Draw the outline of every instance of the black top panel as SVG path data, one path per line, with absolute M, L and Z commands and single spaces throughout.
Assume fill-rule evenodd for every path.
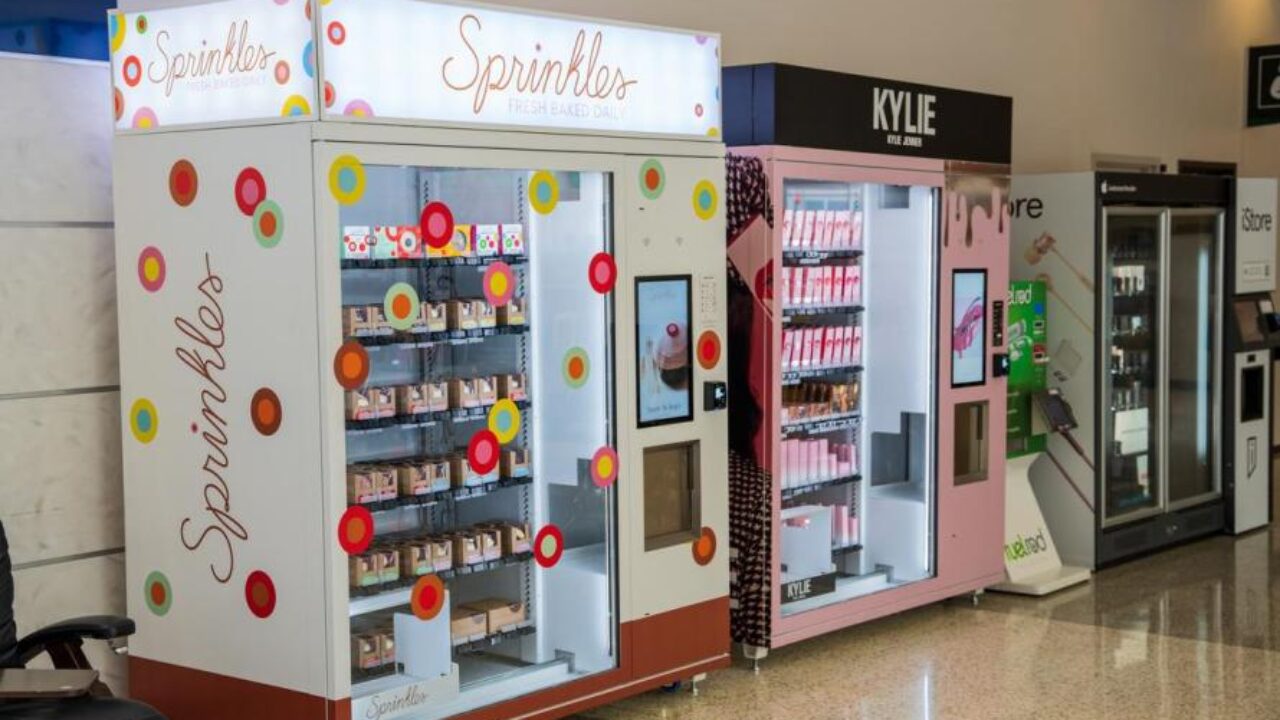
M 1011 156 L 1012 98 L 780 64 L 725 67 L 722 80 L 725 141 L 729 146 L 778 145 L 889 154 L 973 162 L 1009 164 Z
M 1230 208 L 1234 178 L 1203 175 L 1178 175 L 1147 173 L 1121 173 L 1101 172 L 1096 174 L 1097 183 L 1095 190 L 1099 203 L 1105 205 L 1147 204 L 1166 205 L 1203 205 Z

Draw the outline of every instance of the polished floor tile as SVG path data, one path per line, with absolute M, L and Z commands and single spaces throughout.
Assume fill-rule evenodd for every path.
M 777 650 L 764 661 L 757 675 L 742 661 L 706 680 L 697 698 L 686 692 L 652 693 L 588 713 L 590 720 L 635 720 L 657 718 L 676 720 L 777 720 L 881 718 L 1003 719 L 1100 718 L 1280 718 L 1280 580 L 1271 573 L 1280 554 L 1279 531 L 1234 538 L 1213 538 L 1100 572 L 1089 584 L 1042 599 L 987 594 L 977 608 L 959 600 L 936 605 Z

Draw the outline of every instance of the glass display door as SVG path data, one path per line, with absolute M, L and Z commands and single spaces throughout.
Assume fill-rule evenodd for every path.
M 1110 281 L 1102 290 L 1104 309 L 1103 355 L 1107 371 L 1102 378 L 1100 403 L 1103 410 L 1104 525 L 1161 512 L 1164 503 L 1162 488 L 1162 381 L 1161 363 L 1165 317 L 1163 309 L 1163 239 L 1166 218 L 1162 210 L 1107 209 L 1105 220 L 1104 276 Z
M 1218 437 L 1220 392 L 1218 347 L 1221 347 L 1219 322 L 1220 292 L 1218 277 L 1223 214 L 1217 210 L 1174 210 L 1170 213 L 1167 270 L 1169 319 L 1175 330 L 1168 333 L 1167 376 L 1168 431 L 1167 439 L 1169 476 L 1167 486 L 1169 508 L 1175 509 L 1216 496 L 1219 491 Z
M 372 520 L 372 537 L 347 541 L 353 699 L 429 681 L 445 688 L 427 716 L 447 717 L 617 667 L 616 507 L 613 489 L 592 482 L 591 457 L 602 448 L 615 447 L 612 298 L 584 280 L 593 257 L 613 250 L 612 172 L 461 167 L 483 161 L 479 151 L 405 149 L 403 155 L 388 147 L 334 159 L 329 183 L 337 200 L 339 234 L 329 240 L 340 258 L 341 331 L 353 372 L 359 369 L 344 395 L 347 516 Z M 405 157 L 443 158 L 441 165 L 379 164 L 373 160 Z
M 778 470 L 781 488 L 779 568 L 781 614 L 788 616 L 933 576 L 933 442 L 935 299 L 936 191 L 932 187 L 785 179 L 781 249 L 779 365 L 780 401 Z

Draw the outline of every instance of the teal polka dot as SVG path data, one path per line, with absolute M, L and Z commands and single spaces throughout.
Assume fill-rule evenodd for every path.
M 508 432 L 511 428 L 512 424 L 511 423 L 512 419 L 510 413 L 503 412 L 498 414 L 496 421 L 497 429 L 504 433 Z
M 552 198 L 552 191 L 550 185 L 547 183 L 542 183 L 538 185 L 536 192 L 538 201 L 545 204 L 550 202 Z
M 355 189 L 357 182 L 356 174 L 352 168 L 344 168 L 339 172 L 338 181 L 340 189 L 345 193 L 350 193 Z
M 144 433 L 149 432 L 152 425 L 152 421 L 151 414 L 145 410 L 138 413 L 137 418 L 137 425 L 139 430 Z
M 712 204 L 712 197 L 710 192 L 704 189 L 699 195 L 699 205 L 704 210 L 709 210 Z

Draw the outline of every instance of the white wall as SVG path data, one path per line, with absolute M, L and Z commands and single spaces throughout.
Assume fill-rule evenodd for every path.
M 50 622 L 84 614 L 124 613 L 121 471 L 110 159 L 111 111 L 109 72 L 105 64 L 0 54 L 0 201 L 0 424 L 0 517 L 10 542 L 16 582 L 16 617 L 20 634 Z M 87 649 L 108 682 L 121 689 L 123 663 L 99 644 Z

